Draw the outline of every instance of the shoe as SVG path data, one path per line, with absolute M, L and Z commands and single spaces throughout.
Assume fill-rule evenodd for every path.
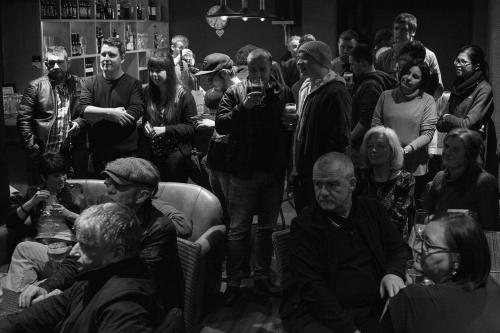
M 231 306 L 235 304 L 239 298 L 240 294 L 240 288 L 235 286 L 228 286 L 224 294 L 223 293 L 221 304 L 222 302 L 222 306 Z
M 278 297 L 280 296 L 280 288 L 272 283 L 268 278 L 264 279 L 260 279 L 254 280 L 254 288 L 258 291 L 263 293 L 268 294 L 271 296 Z

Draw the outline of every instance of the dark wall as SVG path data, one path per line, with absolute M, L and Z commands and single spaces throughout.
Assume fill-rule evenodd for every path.
M 220 2 L 213 0 L 208 1 L 186 0 L 181 1 L 175 0 L 170 2 L 170 18 L 171 36 L 178 34 L 184 34 L 190 39 L 190 48 L 195 53 L 197 62 L 200 63 L 206 55 L 216 52 L 225 53 L 233 58 L 237 50 L 241 47 L 247 44 L 252 44 L 266 49 L 270 51 L 275 59 L 279 59 L 285 51 L 283 27 L 279 25 L 272 25 L 270 21 L 262 22 L 255 20 L 248 20 L 246 23 L 239 19 L 231 19 L 225 29 L 222 37 L 218 37 L 215 30 L 209 27 L 204 16 L 210 7 Z M 239 10 L 241 5 L 241 1 L 228 1 L 228 5 L 234 10 Z M 268 0 L 266 3 L 266 9 L 274 13 L 275 2 Z M 258 9 L 258 1 L 249 1 L 249 6 L 250 10 Z
M 400 13 L 405 12 L 411 13 L 417 17 L 418 24 L 416 39 L 422 41 L 425 45 L 436 53 L 442 73 L 445 89 L 449 89 L 454 77 L 453 60 L 461 47 L 470 43 L 475 43 L 486 49 L 487 45 L 487 27 L 488 23 L 487 8 L 487 1 L 481 1 L 475 2 L 462 0 L 450 1 L 422 0 L 418 1 L 402 0 L 381 0 L 377 1 L 361 0 L 356 1 L 350 0 L 339 0 L 339 32 L 351 27 L 371 37 L 380 28 L 391 28 L 393 19 Z

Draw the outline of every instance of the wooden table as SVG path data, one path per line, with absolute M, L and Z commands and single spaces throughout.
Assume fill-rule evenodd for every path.
M 3 291 L 2 301 L 0 304 L 0 318 L 4 317 L 9 314 L 18 312 L 24 310 L 18 306 L 19 301 L 18 301 L 20 293 L 15 292 L 8 289 L 2 289 Z

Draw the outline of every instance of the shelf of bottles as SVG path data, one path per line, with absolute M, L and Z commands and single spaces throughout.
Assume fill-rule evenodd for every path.
M 151 49 L 168 46 L 168 0 L 95 0 L 44 0 L 40 0 L 40 6 L 42 33 L 42 55 L 44 55 L 48 46 L 63 45 L 70 54 L 72 64 L 71 71 L 75 74 L 81 76 L 90 76 L 95 74 L 99 71 L 98 58 L 103 39 L 112 36 L 118 37 L 123 40 L 126 50 L 124 65 L 125 70 L 130 74 L 139 78 L 145 75 L 141 72 L 145 71 L 147 54 Z

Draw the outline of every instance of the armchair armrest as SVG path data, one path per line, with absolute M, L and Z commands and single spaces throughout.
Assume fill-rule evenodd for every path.
M 211 227 L 202 234 L 195 242 L 201 245 L 201 253 L 203 257 L 207 253 L 218 244 L 220 244 L 224 239 L 226 235 L 226 225 L 217 225 Z
M 1 226 L 0 227 L 0 266 L 4 265 L 10 261 L 10 258 L 8 258 L 7 237 L 8 232 L 6 226 L 7 225 L 3 225 Z

